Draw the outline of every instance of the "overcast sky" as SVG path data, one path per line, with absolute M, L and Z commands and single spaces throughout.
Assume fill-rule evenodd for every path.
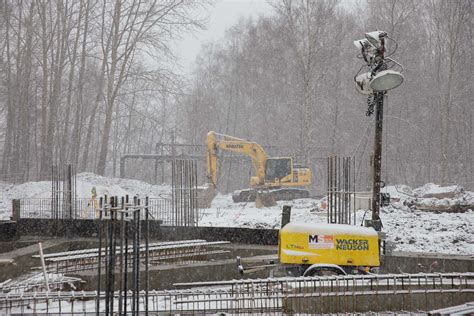
M 223 37 L 226 30 L 236 23 L 242 17 L 257 17 L 261 15 L 267 15 L 271 14 L 271 8 L 265 0 L 222 0 L 217 2 L 211 7 L 209 7 L 208 18 L 209 22 L 206 29 L 186 36 L 177 45 L 177 54 L 183 67 L 183 73 L 190 73 L 195 59 L 201 48 L 201 44 L 217 40 Z M 203 11 L 203 15 L 207 14 Z

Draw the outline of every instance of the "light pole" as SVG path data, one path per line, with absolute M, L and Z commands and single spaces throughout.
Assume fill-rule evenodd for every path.
M 375 106 L 375 123 L 374 144 L 373 167 L 372 199 L 372 223 L 376 230 L 381 230 L 380 210 L 381 198 L 380 200 L 381 178 L 381 171 L 382 149 L 383 118 L 383 101 L 385 92 L 378 92 L 374 94 Z
M 393 54 L 398 46 L 396 42 L 388 36 L 386 32 L 380 31 L 366 33 L 364 39 L 354 41 L 354 45 L 361 51 L 361 57 L 365 62 L 354 78 L 358 92 L 368 96 L 367 102 L 368 107 L 365 115 L 370 116 L 375 112 L 375 122 L 374 145 L 372 196 L 372 216 L 371 220 L 366 222 L 366 226 L 372 226 L 379 232 L 383 226 L 380 218 L 381 196 L 380 192 L 381 184 L 382 139 L 383 129 L 383 105 L 386 92 L 399 86 L 403 81 L 403 77 L 401 73 L 403 70 L 403 66 L 394 60 L 386 56 L 386 39 L 390 39 L 395 43 L 395 47 L 389 55 Z M 358 75 L 364 67 L 369 67 L 368 72 Z M 390 69 L 397 66 L 401 68 L 400 72 Z

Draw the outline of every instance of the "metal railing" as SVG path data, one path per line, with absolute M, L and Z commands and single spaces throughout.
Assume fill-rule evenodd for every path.
M 59 204 L 57 206 L 61 209 L 63 209 L 63 201 L 55 201 L 51 198 L 26 198 L 24 199 L 20 199 L 20 218 L 28 218 L 49 219 L 53 219 L 53 211 L 52 213 L 53 203 Z M 77 199 L 73 202 L 75 206 L 74 207 L 74 214 L 72 214 L 72 219 L 91 219 L 95 217 L 95 212 L 91 203 L 90 199 L 83 198 L 81 199 Z M 59 217 L 61 219 L 67 219 L 71 218 L 70 214 L 60 212 Z
M 78 198 L 73 201 L 74 205 L 74 212 L 72 215 L 65 212 L 60 212 L 58 218 L 53 218 L 53 211 L 52 213 L 53 202 L 53 198 L 26 198 L 24 199 L 20 199 L 19 210 L 20 218 L 51 219 L 97 219 L 99 215 L 99 199 Z M 161 198 L 149 198 L 149 209 L 150 220 L 161 220 L 163 225 L 177 225 L 176 217 L 173 213 L 172 203 L 171 199 Z M 61 204 L 58 209 L 63 209 Z M 142 210 L 143 216 L 145 211 L 146 210 Z
M 204 314 L 208 313 L 229 312 L 235 314 L 263 314 L 326 313 L 335 308 L 339 311 L 346 312 L 363 309 L 360 303 L 364 297 L 369 297 L 372 305 L 368 305 L 368 311 L 374 309 L 373 304 L 379 304 L 382 310 L 417 310 L 421 300 L 426 308 L 431 308 L 426 302 L 434 303 L 433 295 L 439 299 L 441 295 L 461 295 L 474 294 L 474 273 L 447 273 L 443 274 L 389 274 L 385 275 L 278 278 L 247 280 L 237 280 L 217 282 L 206 282 L 187 284 L 176 284 L 180 286 L 199 286 L 190 289 L 155 291 L 149 291 L 147 298 L 144 291 L 140 292 L 139 303 L 144 304 L 148 299 L 149 311 L 169 314 L 192 313 Z M 62 292 L 50 293 L 40 292 L 0 294 L 0 311 L 7 313 L 20 313 L 27 312 L 36 314 L 58 312 L 76 314 L 95 313 L 97 308 L 95 302 L 98 296 L 96 291 L 78 291 L 76 292 Z M 100 293 L 100 307 L 102 311 L 104 293 Z M 113 296 L 124 298 L 121 292 L 115 292 Z M 385 304 L 388 298 L 391 303 L 390 307 Z M 403 297 L 395 304 L 396 297 Z
M 151 266 L 166 262 L 179 260 L 180 264 L 199 262 L 203 261 L 203 258 L 212 255 L 226 253 L 229 251 L 219 250 L 212 250 L 214 246 L 229 244 L 227 241 L 220 241 L 208 242 L 204 240 L 186 240 L 184 241 L 162 242 L 150 243 L 148 249 L 148 253 Z M 70 273 L 91 270 L 97 270 L 99 263 L 99 248 L 84 249 L 44 255 L 47 271 L 55 273 Z M 146 245 L 142 243 L 138 248 L 138 254 L 141 265 L 144 264 Z M 106 267 L 107 257 L 105 248 L 101 253 L 101 261 L 102 267 Z M 131 261 L 133 261 L 133 247 L 129 245 L 128 250 L 124 249 Z M 117 254 L 114 260 L 121 264 L 120 247 L 116 247 Z M 39 255 L 33 255 L 33 258 L 39 258 Z M 116 273 L 119 267 L 117 265 Z M 130 268 L 132 263 L 129 263 Z

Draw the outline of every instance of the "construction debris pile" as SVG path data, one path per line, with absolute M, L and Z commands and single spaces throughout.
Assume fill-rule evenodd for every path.
M 464 212 L 468 210 L 474 210 L 474 192 L 465 191 L 463 187 L 457 185 L 444 187 L 430 183 L 414 190 L 404 199 L 403 204 L 413 209 L 424 211 L 445 212 Z M 405 186 L 405 189 L 409 188 Z

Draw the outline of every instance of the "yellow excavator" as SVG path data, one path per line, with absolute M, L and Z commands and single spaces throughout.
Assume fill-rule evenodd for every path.
M 234 192 L 232 196 L 234 202 L 245 202 L 258 200 L 262 199 L 263 206 L 269 206 L 272 202 L 264 202 L 266 201 L 289 200 L 309 197 L 309 191 L 303 188 L 311 184 L 312 174 L 310 168 L 294 165 L 292 157 L 280 157 L 270 158 L 259 144 L 239 138 L 210 131 L 207 136 L 207 161 L 208 177 L 212 186 L 216 188 L 218 176 L 217 167 L 218 151 L 228 151 L 243 154 L 250 157 L 255 174 L 250 180 L 250 185 L 252 189 L 241 190 Z

